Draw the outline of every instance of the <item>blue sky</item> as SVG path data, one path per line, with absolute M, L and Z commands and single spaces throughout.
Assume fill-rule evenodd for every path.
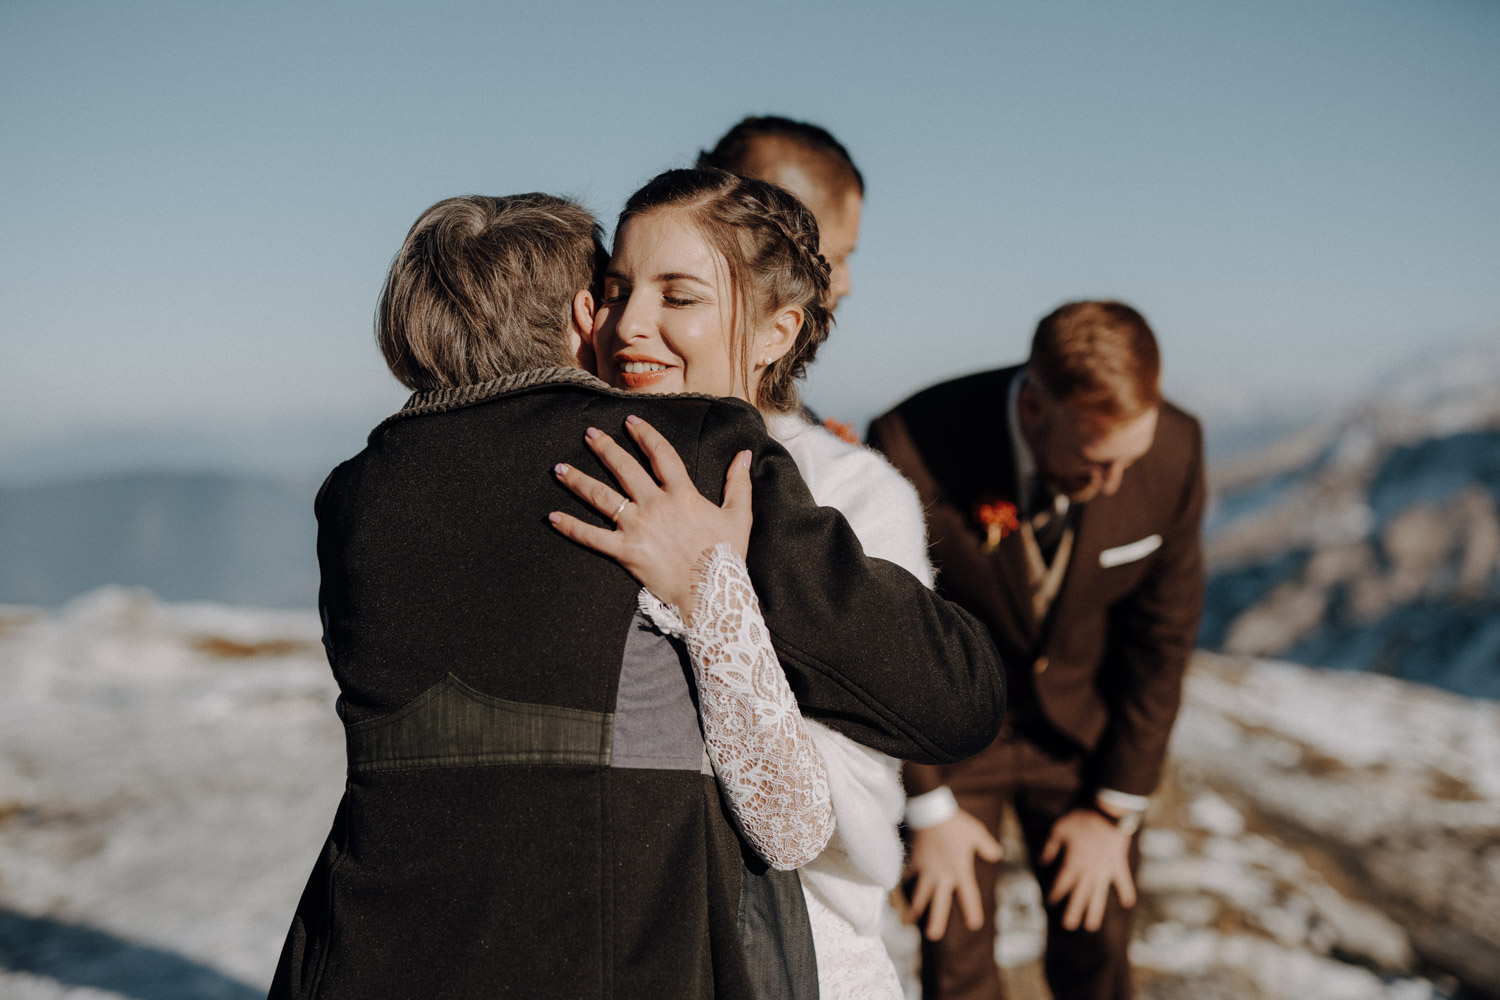
M 870 184 L 854 288 L 807 391 L 811 402 L 838 416 L 861 420 L 934 380 L 1019 359 L 1035 320 L 1066 299 L 1112 296 L 1139 306 L 1163 340 L 1168 390 L 1213 415 L 1269 405 L 1290 412 L 1370 389 L 1383 373 L 1457 340 L 1500 335 L 1500 8 L 1487 0 L 1211 3 L 647 4 L 100 4 L 9 2 L 0 7 L 0 385 L 0 457 L 93 446 L 125 456 L 131 441 L 239 441 L 240 452 L 320 461 L 358 448 L 358 433 L 405 398 L 374 350 L 370 320 L 385 268 L 410 223 L 427 204 L 453 194 L 545 190 L 577 196 L 609 223 L 626 195 L 660 169 L 685 163 L 744 113 L 779 113 L 823 123 L 848 145 Z

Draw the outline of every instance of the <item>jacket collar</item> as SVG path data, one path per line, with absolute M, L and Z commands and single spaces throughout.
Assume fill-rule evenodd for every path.
M 371 439 L 393 424 L 408 418 L 441 413 L 486 402 L 512 393 L 549 386 L 574 386 L 621 398 L 638 398 L 643 395 L 615 388 L 585 370 L 570 365 L 529 370 L 478 383 L 451 388 L 414 392 L 402 409 L 384 420 L 371 431 Z M 668 394 L 650 394 L 647 399 L 678 398 L 712 400 L 718 398 L 696 393 L 672 393 Z
M 484 382 L 450 388 L 414 392 L 401 410 L 386 421 L 446 411 L 486 401 L 507 393 L 549 384 L 578 384 L 606 390 L 611 389 L 608 385 L 583 369 L 572 367 L 554 367 L 524 371 Z

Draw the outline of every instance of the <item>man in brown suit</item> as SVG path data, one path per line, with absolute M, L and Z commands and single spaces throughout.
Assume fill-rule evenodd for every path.
M 1117 302 L 1066 304 L 1039 323 L 1027 365 L 969 376 L 922 391 L 873 423 L 870 441 L 916 484 L 927 511 L 939 591 L 985 622 L 1010 672 L 1011 716 L 994 744 L 974 758 L 949 766 L 906 765 L 913 908 L 926 915 L 923 960 L 925 998 L 999 998 L 1002 988 L 993 958 L 998 826 L 1005 801 L 1013 802 L 1048 907 L 1046 976 L 1057 999 L 1130 997 L 1128 908 L 1134 904 L 1134 833 L 1159 776 L 1201 610 L 1202 574 L 1199 529 L 1205 495 L 1200 428 L 1195 419 L 1161 398 L 1156 340 L 1138 312 Z M 955 895 L 964 920 L 947 920 Z

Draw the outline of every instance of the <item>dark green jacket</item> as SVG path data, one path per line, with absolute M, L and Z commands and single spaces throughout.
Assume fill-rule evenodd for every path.
M 790 682 L 806 713 L 894 756 L 937 762 L 953 761 L 987 746 L 1000 724 L 1005 692 L 997 656 L 981 625 L 894 565 L 866 557 L 839 514 L 814 505 L 789 456 L 770 439 L 753 408 L 732 400 L 628 396 L 577 372 L 556 370 L 417 397 L 372 433 L 367 449 L 332 472 L 317 503 L 325 637 L 349 742 L 349 777 L 334 827 L 298 908 L 271 992 L 272 998 L 669 998 L 754 996 L 756 983 L 741 935 L 746 859 L 707 770 L 685 668 L 675 647 L 636 617 L 637 583 L 615 563 L 562 539 L 544 519 L 555 508 L 595 518 L 551 476 L 557 461 L 608 478 L 583 444 L 586 427 L 597 426 L 624 441 L 624 417 L 642 415 L 673 441 L 703 493 L 720 500 L 725 471 L 737 450 L 753 448 L 754 524 L 749 567 Z

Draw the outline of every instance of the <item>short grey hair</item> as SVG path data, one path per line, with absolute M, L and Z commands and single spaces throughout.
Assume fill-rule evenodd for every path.
M 575 364 L 567 342 L 573 299 L 580 290 L 596 291 L 607 257 L 599 224 L 587 210 L 570 200 L 539 192 L 505 197 L 469 196 L 444 199 L 423 212 L 410 230 L 389 271 L 376 316 L 376 338 L 392 374 L 407 387 L 420 391 L 469 385 L 534 369 Z

